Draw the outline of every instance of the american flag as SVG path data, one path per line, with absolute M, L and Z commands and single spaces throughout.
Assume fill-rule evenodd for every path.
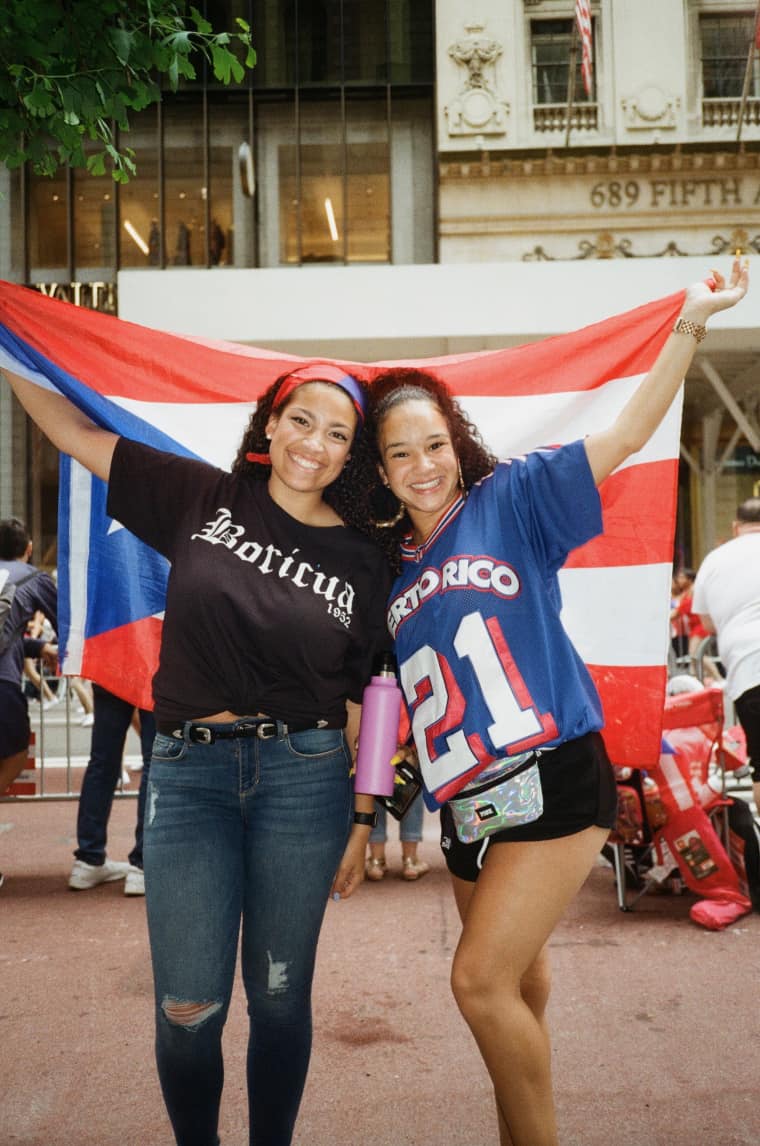
M 593 62 L 592 39 L 592 25 L 589 0 L 576 0 L 575 9 L 575 16 L 581 43 L 581 74 L 584 87 L 587 97 L 591 98 L 592 84 L 592 68 Z
M 303 360 L 251 347 L 171 335 L 51 299 L 16 285 L 0 282 L 0 364 L 67 395 L 100 425 L 153 445 L 229 467 L 256 397 L 286 368 Z M 649 766 L 658 762 L 665 686 L 681 406 L 679 397 L 651 441 L 602 484 L 605 533 L 573 553 L 560 575 L 564 623 L 594 679 L 604 705 L 607 748 L 615 764 Z M 513 456 L 545 444 L 569 442 L 610 424 L 652 365 L 682 306 L 682 292 L 581 330 L 517 348 L 446 357 L 421 363 L 449 383 L 497 456 Z M 92 679 L 141 706 L 151 707 L 150 687 L 160 640 L 168 563 L 105 514 L 105 486 L 71 460 L 63 457 L 59 520 L 59 633 L 63 672 Z M 345 363 L 369 381 L 380 366 Z

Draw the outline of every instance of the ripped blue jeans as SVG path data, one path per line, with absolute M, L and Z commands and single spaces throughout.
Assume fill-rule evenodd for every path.
M 250 1019 L 247 1070 L 251 1146 L 289 1146 L 307 1073 L 311 1047 L 311 988 L 318 937 L 333 877 L 349 836 L 351 809 L 350 757 L 342 730 L 312 730 L 284 735 L 280 727 L 278 737 L 225 740 L 206 746 L 157 734 L 152 759 L 144 829 L 144 858 L 147 911 L 156 1000 L 156 1057 L 163 1094 L 178 1146 L 215 1146 L 223 1078 L 221 1040 L 233 986 L 241 919 L 242 923 L 241 965 Z

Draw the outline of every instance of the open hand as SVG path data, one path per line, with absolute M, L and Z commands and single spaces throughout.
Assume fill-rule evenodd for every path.
M 722 274 L 716 270 L 711 271 L 711 280 L 696 283 L 687 288 L 685 301 L 681 313 L 683 317 L 702 324 L 713 314 L 736 305 L 747 292 L 749 284 L 749 259 L 736 257 L 733 263 L 730 277 L 727 283 Z

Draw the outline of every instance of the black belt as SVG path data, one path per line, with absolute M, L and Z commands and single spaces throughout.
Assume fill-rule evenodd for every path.
M 264 740 L 276 737 L 280 732 L 284 735 L 315 729 L 338 727 L 326 721 L 312 722 L 288 722 L 278 721 L 270 717 L 244 718 L 230 727 L 222 727 L 211 724 L 204 724 L 193 722 L 157 722 L 157 732 L 178 739 L 186 739 L 195 743 L 211 744 L 218 740 L 256 737 Z

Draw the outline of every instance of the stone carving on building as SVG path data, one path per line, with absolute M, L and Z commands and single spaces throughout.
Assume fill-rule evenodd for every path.
M 505 134 L 509 105 L 500 99 L 495 89 L 493 74 L 496 62 L 503 52 L 502 44 L 485 34 L 485 24 L 474 20 L 464 26 L 467 34 L 450 46 L 449 55 L 455 63 L 466 70 L 467 74 L 461 87 L 445 111 L 447 118 L 449 135 L 456 136 L 490 134 Z
M 573 260 L 580 261 L 589 259 L 683 257 L 690 255 L 708 256 L 739 253 L 744 254 L 751 250 L 760 255 L 760 234 L 751 238 L 744 228 L 735 228 L 729 237 L 717 235 L 711 241 L 712 251 L 683 251 L 676 240 L 669 240 L 663 249 L 656 251 L 634 251 L 632 240 L 625 237 L 619 238 L 611 232 L 600 232 L 595 241 L 590 239 L 579 240 L 577 244 L 578 254 L 570 255 L 553 255 L 541 244 L 521 256 L 522 262 L 535 262 Z
M 642 88 L 636 95 L 621 100 L 626 130 L 674 130 L 677 126 L 676 112 L 680 106 L 680 98 L 673 96 L 668 96 L 659 88 L 653 85 Z

